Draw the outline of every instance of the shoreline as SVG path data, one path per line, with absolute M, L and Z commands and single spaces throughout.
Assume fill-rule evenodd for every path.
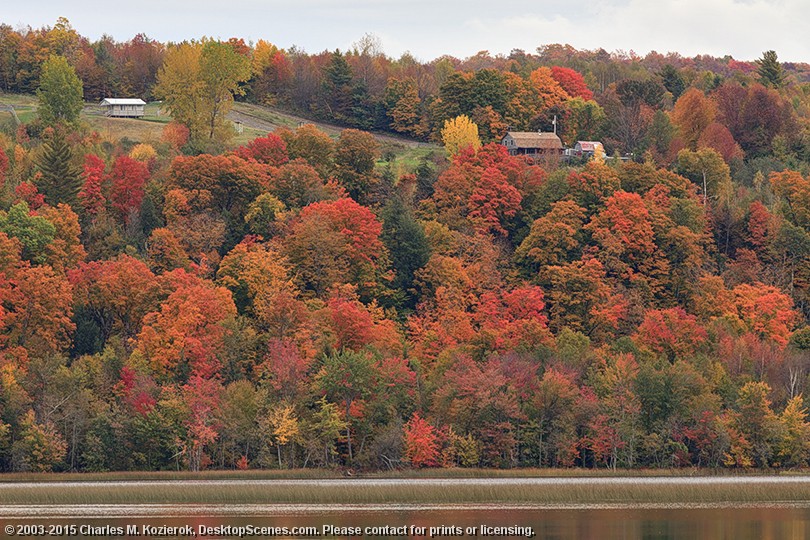
M 775 477 L 795 478 L 810 477 L 810 468 L 800 469 L 730 469 L 721 468 L 633 469 L 535 468 L 509 469 L 444 468 L 427 468 L 423 469 L 405 469 L 390 471 L 353 472 L 347 475 L 346 471 L 331 469 L 261 469 L 241 470 L 169 471 L 52 472 L 48 473 L 6 472 L 0 474 L 0 486 L 15 483 L 141 481 L 255 480 L 347 480 L 400 479 L 404 480 L 421 479 L 485 479 L 580 478 L 742 478 Z
M 614 477 L 431 479 L 362 478 L 340 479 L 145 480 L 78 482 L 21 482 L 0 484 L 0 508 L 46 508 L 95 506 L 150 507 L 194 505 L 215 507 L 324 508 L 330 505 L 366 507 L 438 506 L 451 505 L 474 508 L 483 506 L 506 507 L 517 506 L 535 508 L 581 507 L 585 508 L 624 505 L 636 508 L 645 505 L 720 505 L 735 507 L 742 505 L 766 505 L 810 507 L 810 476 L 768 476 Z

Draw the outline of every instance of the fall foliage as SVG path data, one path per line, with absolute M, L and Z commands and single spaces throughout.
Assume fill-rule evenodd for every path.
M 478 126 L 474 123 L 464 114 L 451 120 L 446 120 L 441 133 L 442 141 L 449 155 L 453 156 L 457 154 L 462 150 L 469 148 L 476 150 L 481 144 L 478 133 Z
M 47 93 L 54 70 L 79 78 L 87 101 L 111 92 L 162 100 L 171 119 L 154 138 L 117 140 L 56 109 L 18 126 L 0 126 L 0 471 L 78 471 L 324 467 L 372 470 L 409 467 L 800 468 L 810 465 L 807 397 L 810 393 L 810 202 L 807 67 L 766 54 L 758 64 L 725 59 L 580 51 L 564 46 L 422 63 L 412 57 L 390 58 L 368 43 L 353 50 L 312 53 L 232 38 L 165 45 L 140 35 L 122 44 L 108 37 L 90 43 L 61 19 L 53 29 L 0 27 L 0 92 Z M 527 160 L 498 143 L 506 130 L 550 131 L 556 127 L 568 148 L 578 141 L 602 142 L 607 156 Z M 227 114 L 235 97 L 340 126 L 324 130 L 310 122 L 233 139 Z

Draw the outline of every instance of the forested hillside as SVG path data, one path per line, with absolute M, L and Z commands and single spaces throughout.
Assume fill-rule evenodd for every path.
M 755 62 L 652 54 L 642 57 L 552 46 L 502 57 L 443 58 L 427 63 L 386 57 L 368 37 L 354 51 L 312 54 L 234 39 L 161 44 L 139 36 L 129 42 L 87 41 L 61 19 L 53 28 L 19 31 L 0 25 L 0 90 L 37 95 L 37 110 L 18 125 L 12 115 L 0 117 L 0 469 L 9 471 L 333 467 L 805 467 L 810 459 L 810 428 L 805 398 L 810 388 L 810 152 L 807 65 L 782 65 L 771 51 Z M 112 96 L 157 99 L 170 117 L 159 140 L 115 139 L 88 126 L 82 102 Z M 310 124 L 280 129 L 238 147 L 227 113 L 234 99 L 268 103 L 347 127 L 334 139 Z M 601 140 L 609 155 L 575 164 L 554 158 L 526 161 L 497 143 L 507 130 L 549 130 L 555 114 L 563 141 Z M 385 150 L 366 128 L 444 142 L 445 149 L 418 159 Z

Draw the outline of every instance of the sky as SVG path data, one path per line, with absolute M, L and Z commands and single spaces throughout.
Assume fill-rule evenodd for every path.
M 705 53 L 714 56 L 732 55 L 736 60 L 755 60 L 766 50 L 776 50 L 781 61 L 810 62 L 810 12 L 805 0 L 592 0 L 583 2 L 552 0 L 285 0 L 140 0 L 133 2 L 85 0 L 0 0 L 0 22 L 14 26 L 52 26 L 58 17 L 65 16 L 79 33 L 93 40 L 105 33 L 122 42 L 141 32 L 158 41 L 179 41 L 205 36 L 220 38 L 240 37 L 254 42 L 261 38 L 287 50 L 293 45 L 310 53 L 349 48 L 369 32 L 378 37 L 387 56 L 398 57 L 407 51 L 423 62 L 446 54 L 463 59 L 484 50 L 505 56 L 514 48 L 533 53 L 538 46 L 554 43 L 569 44 L 579 49 L 603 48 L 607 51 L 677 53 L 687 57 Z

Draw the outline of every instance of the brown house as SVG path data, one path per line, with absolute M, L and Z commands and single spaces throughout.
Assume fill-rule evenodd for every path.
M 509 131 L 502 139 L 501 144 L 507 148 L 510 155 L 523 155 L 532 157 L 551 156 L 557 156 L 562 155 L 564 148 L 560 139 L 555 133 L 533 132 L 513 132 Z

